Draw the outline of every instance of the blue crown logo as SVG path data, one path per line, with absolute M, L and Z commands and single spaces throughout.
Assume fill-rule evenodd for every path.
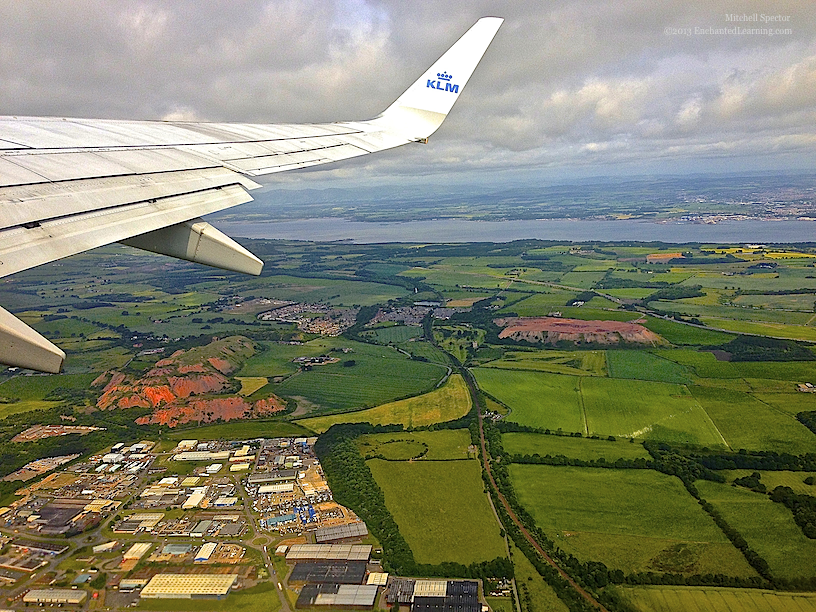
M 444 73 L 437 73 L 437 76 L 440 80 L 450 82 L 452 78 L 452 75 L 451 75 L 446 72 L 442 72 Z

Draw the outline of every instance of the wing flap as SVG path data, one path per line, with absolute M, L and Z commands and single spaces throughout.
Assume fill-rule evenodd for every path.
M 153 252 L 223 269 L 257 276 L 262 272 L 263 262 L 230 238 L 209 224 L 200 219 L 195 219 L 190 221 L 167 227 L 121 241 L 122 244 Z
M 29 228 L 19 226 L 0 231 L 0 276 L 4 276 L 71 255 L 189 220 L 199 216 L 234 206 L 252 200 L 251 196 L 238 184 L 203 191 L 81 214 L 44 222 Z
M 0 355 L 6 365 L 54 373 L 60 372 L 65 358 L 65 353 L 34 330 L 5 310 L 0 307 Z
M 43 183 L 4 188 L 0 188 L 0 229 L 4 229 L 103 209 L 230 185 L 238 184 L 247 189 L 253 189 L 260 186 L 246 177 L 223 167 L 198 170 L 147 174 L 136 176 L 124 176 L 54 183 Z

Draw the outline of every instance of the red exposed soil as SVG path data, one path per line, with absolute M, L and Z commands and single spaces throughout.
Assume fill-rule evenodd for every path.
M 657 345 L 667 343 L 661 337 L 638 323 L 614 321 L 590 321 L 552 317 L 534 317 L 532 318 L 518 318 L 498 319 L 494 321 L 497 325 L 506 327 L 500 332 L 499 337 L 538 343 L 542 342 L 554 344 L 560 341 L 566 341 L 578 343 L 615 344 L 622 342 Z
M 223 359 L 216 357 L 211 357 L 207 360 L 213 367 L 223 374 L 229 373 L 233 368 L 229 362 Z
M 93 381 L 95 386 L 105 385 L 97 403 L 99 409 L 153 408 L 152 414 L 136 419 L 139 424 L 156 423 L 173 427 L 181 423 L 223 421 L 264 416 L 285 410 L 285 402 L 274 396 L 252 403 L 240 396 L 226 397 L 205 397 L 212 394 L 219 394 L 229 390 L 231 385 L 226 375 L 239 367 L 241 362 L 255 351 L 250 340 L 242 337 L 232 337 L 186 351 L 176 351 L 172 356 L 159 360 L 154 367 L 137 380 L 118 372 L 107 372 Z
M 250 403 L 241 397 L 229 397 L 227 398 L 197 399 L 183 405 L 178 404 L 155 410 L 151 415 L 147 415 L 136 420 L 137 424 L 160 424 L 172 427 L 191 422 L 209 423 L 217 420 L 228 421 L 238 419 L 256 418 L 285 410 L 285 406 L 279 398 L 270 398 Z

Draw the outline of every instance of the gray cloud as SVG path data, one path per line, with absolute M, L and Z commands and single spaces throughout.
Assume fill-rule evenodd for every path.
M 450 117 L 428 146 L 409 147 L 316 172 L 283 174 L 274 181 L 365 179 L 529 170 L 567 176 L 577 167 L 603 174 L 617 167 L 670 172 L 711 167 L 720 169 L 812 167 L 816 157 L 816 25 L 809 5 L 796 0 L 754 1 L 625 0 L 610 2 L 568 0 L 503 2 L 447 0 L 420 3 L 391 0 L 233 0 L 221 2 L 197 0 L 85 1 L 0 0 L 0 113 L 125 118 L 178 118 L 221 121 L 310 122 L 368 118 L 381 111 L 481 15 L 497 14 L 507 20 Z M 733 21 L 730 17 L 779 16 L 781 21 Z

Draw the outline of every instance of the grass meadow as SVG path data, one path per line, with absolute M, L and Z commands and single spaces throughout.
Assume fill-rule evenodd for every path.
M 435 364 L 411 360 L 391 347 L 369 345 L 342 339 L 320 339 L 305 344 L 309 348 L 322 347 L 320 354 L 327 353 L 333 348 L 351 348 L 349 353 L 337 353 L 341 362 L 313 367 L 308 371 L 301 371 L 274 386 L 274 393 L 288 397 L 303 398 L 321 410 L 342 411 L 376 406 L 402 397 L 418 395 L 432 390 L 445 373 L 445 369 Z M 354 361 L 352 367 L 344 366 L 345 361 Z M 259 373 L 251 375 L 263 376 Z
M 427 393 L 413 397 L 383 404 L 371 409 L 299 420 L 298 423 L 318 433 L 324 432 L 335 423 L 356 422 L 368 422 L 372 424 L 402 424 L 408 427 L 416 427 L 453 420 L 463 416 L 469 412 L 472 404 L 469 391 L 461 375 L 453 374 L 443 386 Z
M 693 574 L 718 571 L 732 575 L 754 575 L 743 558 L 684 488 L 678 479 L 648 470 L 623 470 L 512 464 L 510 468 L 511 479 L 519 500 L 545 532 L 555 539 L 557 545 L 583 559 L 600 560 L 610 567 L 630 571 L 659 570 Z
M 768 563 L 771 571 L 774 575 L 784 579 L 803 577 L 813 577 L 816 573 L 814 562 L 816 558 L 816 540 L 808 539 L 794 521 L 791 511 L 781 504 L 772 502 L 766 495 L 753 492 L 743 488 L 706 481 L 697 481 L 696 485 L 702 497 L 714 505 L 723 516 Z
M 357 442 L 360 452 L 364 455 L 368 456 L 376 454 L 393 461 L 404 461 L 409 460 L 427 450 L 422 459 L 431 460 L 446 460 L 469 459 L 468 448 L 471 443 L 469 431 L 464 429 L 455 430 L 423 431 L 407 433 L 393 433 L 373 434 L 360 437 Z
M 97 372 L 88 374 L 75 374 L 16 376 L 0 384 L 0 397 L 2 401 L 0 405 L 0 419 L 12 415 L 32 410 L 45 409 L 55 406 L 60 402 L 44 399 L 57 388 L 82 390 L 88 388 L 91 383 L 98 376 Z
M 490 507 L 481 477 L 481 468 L 478 460 L 454 461 L 387 461 L 374 459 L 367 462 L 378 484 L 384 492 L 386 504 L 412 551 L 417 562 L 436 564 L 447 561 L 468 564 L 506 556 L 504 541 L 500 534 L 500 527 Z
M 605 376 L 607 364 L 605 351 L 572 351 L 550 350 L 512 351 L 505 351 L 501 358 L 485 363 L 484 367 L 518 370 L 525 370 L 547 372 L 559 374 Z
M 581 392 L 587 416 L 588 429 L 591 434 L 657 439 L 669 442 L 677 442 L 713 446 L 725 444 L 711 420 L 685 386 L 658 382 L 614 379 L 582 378 L 581 383 Z
M 505 450 L 511 454 L 531 455 L 536 454 L 542 456 L 549 455 L 553 456 L 562 455 L 566 457 L 584 460 L 596 460 L 602 458 L 609 462 L 619 459 L 651 458 L 649 454 L 639 442 L 631 443 L 627 441 L 618 441 L 612 442 L 604 439 L 596 440 L 585 438 L 528 433 L 504 433 L 502 437 L 502 443 Z
M 691 382 L 691 378 L 687 369 L 683 366 L 677 363 L 642 350 L 606 350 L 610 378 L 635 379 L 669 383 L 686 384 Z
M 521 606 L 522 612 L 569 612 L 569 609 L 564 602 L 560 600 L 550 585 L 543 580 L 533 565 L 515 545 L 511 543 L 510 548 L 515 574 L 515 578 L 519 596 L 522 600 Z M 525 595 L 529 596 L 529 604 L 527 604 Z M 512 606 L 507 606 L 511 609 L 506 612 L 513 612 Z M 488 598 L 489 605 L 492 598 Z M 496 612 L 498 609 L 492 608 Z
M 816 496 L 816 485 L 808 485 L 803 482 L 805 478 L 810 477 L 816 478 L 816 472 L 769 471 L 762 471 L 760 480 L 767 487 L 768 492 L 779 486 L 787 486 L 794 490 L 796 493 Z M 727 478 L 728 482 L 733 482 L 734 479 L 744 477 L 751 474 L 756 470 L 729 470 L 720 472 Z
M 694 386 L 690 388 L 696 399 L 709 415 L 731 448 L 737 450 L 742 448 L 750 450 L 768 450 L 798 454 L 812 452 L 816 443 L 816 437 L 792 415 L 778 410 L 742 391 L 698 386 Z
M 712 330 L 702 329 L 673 321 L 650 316 L 646 318 L 645 327 L 658 334 L 674 345 L 719 345 L 733 340 L 734 335 Z
M 579 391 L 579 377 L 534 372 L 501 370 L 494 368 L 474 368 L 472 371 L 475 376 L 480 388 L 511 408 L 508 420 L 524 425 L 555 430 L 561 429 L 567 432 L 584 432 L 583 416 Z
M 646 587 L 624 587 L 619 589 L 635 612 L 688 612 L 692 611 L 719 612 L 816 612 L 816 593 L 791 593 L 753 589 L 739 589 L 719 587 L 679 587 L 650 586 Z

